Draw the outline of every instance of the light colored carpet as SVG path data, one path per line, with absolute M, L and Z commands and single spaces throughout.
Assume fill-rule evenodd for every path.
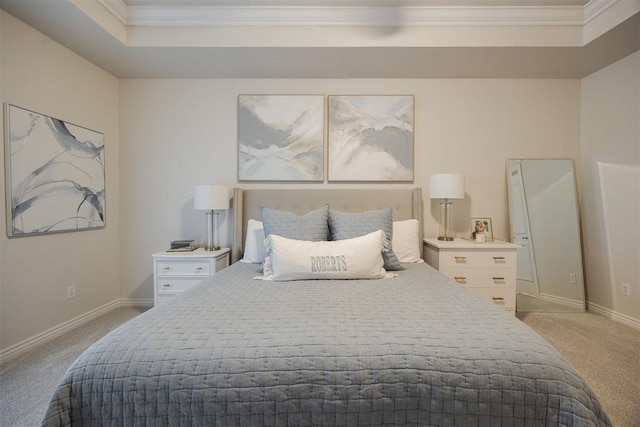
M 48 402 L 58 382 L 71 364 L 83 351 L 107 333 L 140 314 L 144 309 L 127 307 L 114 310 L 67 333 L 15 359 L 11 360 L 0 368 L 0 425 L 10 427 L 26 427 L 39 426 L 45 413 Z
M 581 373 L 599 398 L 616 427 L 640 427 L 640 332 L 617 322 L 589 313 L 519 313 L 518 317 L 535 330 L 559 350 Z M 39 425 L 57 383 L 71 363 L 91 344 L 110 331 L 144 311 L 132 308 L 120 308 L 80 327 L 0 367 L 0 425 L 14 427 L 30 427 Z
M 588 313 L 518 313 L 518 317 L 559 350 L 581 374 L 595 393 L 610 417 L 614 426 L 623 427 L 640 427 L 640 331 L 601 316 Z

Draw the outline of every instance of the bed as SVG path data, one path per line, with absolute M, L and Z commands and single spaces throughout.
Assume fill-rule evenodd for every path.
M 610 425 L 610 421 L 584 380 L 554 348 L 523 323 L 423 263 L 401 263 L 402 270 L 392 272 L 396 277 L 379 279 L 299 280 L 275 281 L 255 279 L 263 276 L 256 263 L 236 262 L 211 279 L 126 323 L 94 344 L 73 363 L 57 386 L 43 421 L 44 426 L 89 425 L 312 426 L 465 425 Z M 354 213 L 392 206 L 393 222 L 422 217 L 420 189 L 366 190 L 235 190 L 233 202 L 236 228 L 232 251 L 234 262 L 245 256 L 249 219 L 259 219 L 264 207 L 302 214 L 329 204 L 330 208 Z M 415 238 L 420 241 L 421 225 Z

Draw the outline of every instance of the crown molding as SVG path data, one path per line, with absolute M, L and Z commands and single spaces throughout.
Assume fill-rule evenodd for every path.
M 124 25 L 127 25 L 128 18 L 129 12 L 129 6 L 122 0 L 96 0 L 101 5 L 119 21 Z
M 389 7 L 340 7 L 332 6 L 310 7 L 297 6 L 293 7 L 224 7 L 213 7 L 183 8 L 177 7 L 134 7 L 129 9 L 129 25 L 154 26 L 202 25 L 249 26 L 370 26 L 379 27 L 396 26 L 400 23 L 404 26 L 467 25 L 583 25 L 583 7 L 539 8 L 488 7 L 429 7 L 425 6 Z
M 96 0 L 125 26 L 341 26 L 359 26 L 394 27 L 399 25 L 406 26 L 471 26 L 492 25 L 499 26 L 522 25 L 553 26 L 583 26 L 621 0 L 592 0 L 584 6 L 503 6 L 471 7 L 461 6 L 450 7 L 442 6 L 368 7 L 354 6 L 350 7 L 332 6 L 260 6 L 256 7 L 236 6 L 129 6 L 122 0 Z
M 590 0 L 584 7 L 584 21 L 583 25 L 585 25 L 616 4 L 620 0 Z

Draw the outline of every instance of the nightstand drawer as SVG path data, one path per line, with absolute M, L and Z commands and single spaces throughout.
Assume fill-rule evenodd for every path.
M 474 251 L 441 251 L 441 264 L 440 268 L 443 269 L 450 267 L 482 267 L 497 266 L 505 268 L 515 268 L 517 259 L 516 251 L 484 250 L 478 250 Z
M 460 284 L 470 287 L 503 287 L 512 288 L 516 282 L 516 270 L 507 268 L 503 269 L 493 268 L 470 268 L 448 267 L 443 269 L 442 273 L 450 277 Z
M 520 246 L 512 243 L 500 242 L 475 243 L 460 239 L 452 241 L 441 241 L 434 238 L 424 238 L 424 245 L 425 261 L 447 276 L 479 295 L 492 301 L 497 305 L 514 314 L 516 302 L 517 250 Z
M 497 305 L 505 309 L 510 310 L 515 309 L 515 293 L 512 288 L 494 287 L 468 287 L 471 291 L 492 301 Z
M 211 269 L 211 263 L 207 260 L 172 260 L 168 261 L 160 260 L 157 263 L 158 276 L 192 276 L 196 275 L 201 276 L 209 276 L 212 274 Z
M 154 302 L 156 306 L 167 301 L 176 295 L 194 286 L 201 281 L 211 277 L 216 273 L 229 265 L 230 248 L 225 248 L 215 251 L 206 251 L 201 248 L 194 251 L 186 252 L 160 252 L 152 255 L 154 276 Z
M 158 282 L 157 289 L 158 294 L 170 294 L 179 293 L 184 291 L 194 286 L 206 278 L 179 278 L 181 279 L 174 278 L 168 279 L 159 278 Z

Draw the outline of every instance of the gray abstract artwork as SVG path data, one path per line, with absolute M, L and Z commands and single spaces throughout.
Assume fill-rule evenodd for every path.
M 48 116 L 5 103 L 5 122 L 8 126 L 5 132 L 5 150 L 7 205 L 7 234 L 11 237 L 99 228 L 105 226 L 105 190 L 104 135 L 100 133 Z
M 414 167 L 414 96 L 328 96 L 328 165 L 329 181 L 389 181 L 408 182 L 413 181 Z
M 239 95 L 238 121 L 239 127 L 238 179 L 242 181 L 322 181 L 324 176 L 324 97 L 320 95 Z

